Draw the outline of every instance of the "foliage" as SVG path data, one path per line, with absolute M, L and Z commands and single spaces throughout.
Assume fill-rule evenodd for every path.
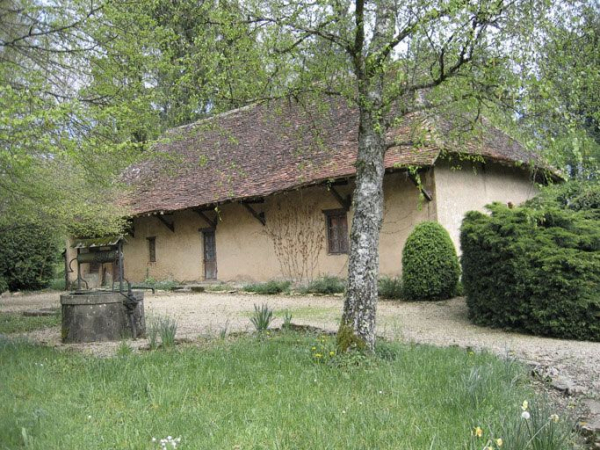
M 262 295 L 274 295 L 289 292 L 291 282 L 287 281 L 280 281 L 272 280 L 265 283 L 261 283 L 251 284 L 244 286 L 242 290 L 247 292 L 251 292 Z
M 291 312 L 290 311 L 286 309 L 284 312 L 283 318 L 282 329 L 286 330 L 290 330 L 292 326 L 292 320 L 293 316 Z
M 206 290 L 212 292 L 231 291 L 235 291 L 234 287 L 228 284 L 213 284 L 206 286 Z
M 8 291 L 8 284 L 2 275 L 1 277 L 0 275 L 0 294 L 5 293 L 3 292 Z
M 600 243 L 600 223 L 594 211 L 559 209 L 551 205 L 534 209 L 526 206 L 510 209 L 500 204 L 488 205 L 492 216 L 470 211 L 463 221 L 461 236 L 463 281 L 470 317 L 477 324 L 523 330 L 535 334 L 573 339 L 600 340 Z
M 162 348 L 171 348 L 175 346 L 175 340 L 177 329 L 177 321 L 167 316 L 161 316 L 159 317 L 153 317 L 148 320 L 147 331 L 146 333 L 149 340 L 150 349 L 154 350 L 162 346 Z M 159 343 L 159 337 L 160 339 L 160 346 Z
M 149 346 L 151 350 L 156 350 L 159 346 L 159 327 L 158 318 L 151 317 L 147 321 L 147 326 L 146 335 L 149 341 Z
M 180 286 L 180 284 L 178 281 L 170 279 L 162 280 L 157 280 L 151 277 L 147 277 L 142 283 L 135 284 L 132 288 L 145 289 L 151 288 L 152 289 L 170 291 L 174 290 Z
M 417 225 L 408 237 L 403 250 L 402 260 L 403 272 L 402 279 L 404 296 L 408 299 L 419 300 L 433 300 L 446 299 L 455 295 L 460 273 L 460 268 L 455 248 L 447 231 L 438 222 L 424 222 Z
M 181 446 L 189 449 L 269 447 L 275 441 L 281 449 L 423 449 L 440 450 L 466 448 L 472 428 L 479 425 L 487 430 L 500 430 L 525 398 L 535 405 L 535 394 L 527 384 L 525 370 L 519 365 L 516 372 L 505 372 L 505 362 L 489 354 L 468 354 L 462 349 L 379 342 L 371 364 L 339 367 L 334 364 L 315 364 L 310 351 L 317 337 L 289 332 L 261 341 L 247 337 L 231 340 L 215 340 L 173 351 L 135 353 L 126 358 L 100 358 L 22 342 L 0 340 L 0 405 L 0 443 L 11 449 L 24 448 L 22 429 L 30 438 L 30 449 L 77 449 L 96 450 L 119 447 L 121 443 L 133 448 L 153 449 L 152 437 L 181 436 Z M 480 382 L 488 388 L 477 406 L 473 406 L 462 379 L 476 367 L 487 367 L 479 372 L 490 379 Z M 227 426 L 206 428 L 207 421 L 216 417 L 227 417 Z M 73 399 L 85 407 L 73 410 Z
M 526 205 L 530 206 L 535 209 L 542 209 L 548 207 L 554 207 L 562 209 L 567 209 L 575 211 L 590 211 L 600 215 L 600 180 L 596 181 L 585 181 L 571 180 L 571 181 L 554 185 L 547 186 L 542 189 L 540 194 L 527 202 Z
M 538 40 L 538 70 L 525 75 L 519 92 L 513 94 L 519 114 L 512 114 L 517 126 L 525 130 L 532 146 L 546 148 L 552 163 L 561 168 L 573 178 L 586 179 L 596 178 L 600 164 L 600 103 L 596 94 L 600 89 L 600 3 L 585 1 L 581 2 L 557 2 L 555 18 L 545 25 L 544 37 Z
M 273 314 L 273 310 L 269 308 L 267 304 L 264 304 L 259 307 L 258 305 L 254 304 L 254 313 L 250 320 L 253 325 L 258 333 L 265 332 L 274 318 Z
M 338 330 L 336 342 L 338 353 L 342 354 L 347 352 L 356 350 L 362 352 L 367 348 L 365 341 L 354 333 L 351 327 L 346 325 L 342 324 Z
M 219 331 L 219 335 L 220 339 L 224 339 L 227 337 L 229 330 L 229 320 L 227 320 L 225 324 Z
M 10 0 L 0 6 L 0 138 L 0 231 L 23 222 L 43 223 L 58 236 L 65 236 L 75 223 L 77 234 L 89 235 L 104 232 L 116 233 L 120 230 L 122 209 L 110 205 L 118 188 L 113 177 L 128 159 L 127 146 L 119 146 L 112 137 L 115 133 L 102 133 L 99 129 L 104 123 L 100 117 L 92 117 L 90 106 L 94 103 L 94 96 L 79 95 L 77 88 L 85 85 L 90 54 L 94 52 L 87 26 L 97 16 L 100 9 L 78 0 L 66 0 L 58 5 L 50 5 L 33 0 L 18 2 Z
M 132 355 L 133 351 L 132 347 L 129 344 L 126 340 L 122 340 L 116 350 L 116 356 L 122 358 L 126 358 Z
M 25 333 L 39 329 L 54 327 L 60 325 L 60 311 L 57 309 L 55 314 L 47 316 L 25 316 L 20 313 L 0 313 L 0 334 L 19 333 Z
M 58 250 L 58 246 L 52 231 L 46 227 L 31 224 L 14 225 L 0 234 L 0 276 L 4 278 L 10 291 L 25 290 L 37 290 L 47 287 L 54 274 L 54 267 Z
M 345 280 L 338 277 L 332 276 L 324 275 L 312 281 L 305 286 L 300 289 L 301 294 L 305 294 L 309 293 L 316 294 L 329 295 L 339 293 L 343 293 L 345 289 Z
M 511 414 L 507 416 L 504 422 L 492 429 L 488 429 L 485 425 L 474 427 L 468 449 L 473 450 L 479 450 L 484 447 L 490 450 L 560 450 L 573 447 L 577 440 L 574 434 L 575 425 L 572 417 L 566 416 L 560 417 L 550 405 L 547 399 L 541 398 L 537 401 L 531 402 L 524 400 L 519 407 L 515 405 Z
M 164 348 L 171 348 L 175 346 L 175 340 L 177 329 L 177 324 L 176 320 L 170 317 L 166 316 L 158 318 L 157 322 L 158 332 L 161 342 L 161 346 Z
M 66 289 L 64 276 L 60 278 L 53 278 L 50 282 L 49 287 L 48 285 L 49 289 L 57 291 L 65 291 Z
M 336 350 L 335 339 L 331 339 L 331 337 L 326 335 L 315 336 L 315 340 L 312 345 L 310 349 L 311 357 L 315 363 L 319 364 L 332 363 L 336 355 Z
M 399 299 L 403 298 L 402 281 L 400 277 L 393 278 L 388 276 L 384 276 L 379 279 L 378 284 L 378 292 L 380 298 L 389 299 Z

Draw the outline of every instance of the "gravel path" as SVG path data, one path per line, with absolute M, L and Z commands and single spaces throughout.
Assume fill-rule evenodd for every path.
M 555 371 L 569 378 L 588 395 L 600 398 L 600 343 L 573 341 L 537 337 L 488 329 L 471 324 L 467 318 L 467 309 L 463 298 L 457 298 L 452 300 L 432 303 L 380 302 L 378 314 L 378 329 L 380 334 L 390 338 L 442 346 L 470 347 L 477 350 L 487 349 L 500 355 L 514 355 L 522 360 L 539 364 L 543 368 Z M 335 331 L 341 314 L 342 297 L 261 296 L 237 293 L 145 293 L 145 307 L 147 317 L 169 315 L 178 321 L 178 337 L 192 340 L 202 335 L 219 334 L 222 330 L 233 331 L 251 330 L 250 318 L 254 304 L 266 303 L 279 315 L 273 326 L 280 326 L 282 311 L 288 309 L 293 315 L 293 323 L 319 327 L 329 331 Z M 39 293 L 22 296 L 4 296 L 0 298 L 0 312 L 19 311 L 42 307 L 59 306 L 59 293 Z M 53 328 L 29 333 L 30 338 L 51 345 L 60 345 L 58 328 Z M 97 344 L 73 344 L 66 346 L 101 354 L 111 353 L 119 343 L 101 343 Z M 144 341 L 140 340 L 137 345 L 145 345 Z

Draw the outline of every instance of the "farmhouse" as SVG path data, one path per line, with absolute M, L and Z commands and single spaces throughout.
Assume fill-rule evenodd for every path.
M 137 283 L 149 277 L 190 282 L 209 280 L 230 281 L 265 281 L 271 279 L 307 280 L 324 274 L 344 277 L 347 267 L 357 144 L 358 112 L 337 99 L 309 106 L 296 102 L 280 102 L 247 107 L 169 131 L 157 145 L 157 152 L 152 158 L 129 169 L 124 178 L 131 188 L 126 198 L 132 212 L 132 227 L 123 244 L 125 278 Z M 385 212 L 380 244 L 380 272 L 393 277 L 401 273 L 401 255 L 404 243 L 414 226 L 421 221 L 436 220 L 448 230 L 457 248 L 461 220 L 466 211 L 480 208 L 493 201 L 520 203 L 535 195 L 543 164 L 508 136 L 489 125 L 466 139 L 452 140 L 453 129 L 447 122 L 422 114 L 411 114 L 387 136 L 395 143 L 387 152 L 385 162 L 387 171 L 384 182 Z M 82 269 L 92 278 L 96 266 Z M 76 249 L 68 248 L 70 260 Z

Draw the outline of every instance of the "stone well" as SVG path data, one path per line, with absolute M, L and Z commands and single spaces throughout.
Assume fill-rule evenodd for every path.
M 132 329 L 128 312 L 124 302 L 126 302 L 126 293 L 111 291 L 78 291 L 67 294 L 60 295 L 62 318 L 62 329 L 61 336 L 63 342 L 68 343 L 106 341 L 120 340 L 132 336 Z M 145 336 L 145 322 L 143 298 L 145 293 L 138 291 L 132 291 L 134 296 L 138 303 L 134 310 L 133 315 L 137 337 Z

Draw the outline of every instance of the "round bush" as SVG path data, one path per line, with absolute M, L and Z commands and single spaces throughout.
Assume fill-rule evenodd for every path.
M 447 231 L 438 222 L 424 222 L 417 225 L 406 241 L 402 256 L 403 272 L 402 280 L 404 298 L 418 300 L 438 300 L 450 298 L 455 295 L 460 275 L 460 268 L 457 255 L 452 241 Z

